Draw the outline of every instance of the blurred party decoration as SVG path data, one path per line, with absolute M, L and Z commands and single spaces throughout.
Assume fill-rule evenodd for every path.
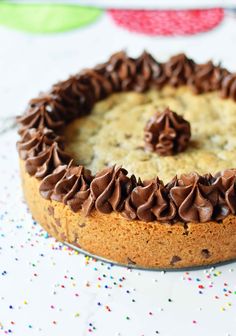
M 0 24 L 11 28 L 34 33 L 49 33 L 62 32 L 78 28 L 93 22 L 104 12 L 98 8 L 90 7 L 82 7 L 77 5 L 55 4 L 48 4 L 24 3 L 26 4 L 0 2 Z
M 180 35 L 190 35 L 208 31 L 220 24 L 224 17 L 224 10 L 219 8 L 214 9 L 192 10 L 122 10 L 112 9 L 108 11 L 116 24 L 130 31 L 150 35 L 161 35 L 165 36 Z

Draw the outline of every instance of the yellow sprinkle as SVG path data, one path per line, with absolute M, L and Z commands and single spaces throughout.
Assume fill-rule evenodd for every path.
M 81 315 L 78 313 L 79 312 L 75 313 L 75 315 L 73 316 L 78 317 Z
M 26 305 L 28 304 L 28 303 L 25 299 L 23 303 Z
M 223 307 L 221 307 L 221 311 L 225 311 L 225 308 Z

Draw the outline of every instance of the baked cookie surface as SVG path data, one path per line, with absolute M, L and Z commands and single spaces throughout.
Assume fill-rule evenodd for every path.
M 200 174 L 205 174 L 209 172 L 213 174 L 225 169 L 225 167 L 231 168 L 236 167 L 236 104 L 231 100 L 224 100 L 219 97 L 218 92 L 205 93 L 200 95 L 194 95 L 188 87 L 177 88 L 165 87 L 161 90 L 153 90 L 146 93 L 121 93 L 115 94 L 96 104 L 89 116 L 77 119 L 67 126 L 65 131 L 66 143 L 66 151 L 76 159 L 77 163 L 85 165 L 94 174 L 107 166 L 119 165 L 128 170 L 129 174 L 134 174 L 142 179 L 150 179 L 157 176 L 167 184 L 174 176 L 195 171 Z M 144 149 L 144 126 L 157 109 L 161 111 L 167 107 L 181 115 L 190 122 L 192 131 L 191 141 L 186 151 L 172 156 L 161 157 Z

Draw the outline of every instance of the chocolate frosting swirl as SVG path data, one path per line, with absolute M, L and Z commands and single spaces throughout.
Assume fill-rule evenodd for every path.
M 43 178 L 42 182 L 40 184 L 39 191 L 42 197 L 49 200 L 50 198 L 51 200 L 51 194 L 52 196 L 56 184 L 63 178 L 67 171 L 67 170 L 70 166 L 70 163 L 67 167 L 67 165 L 61 165 L 54 169 L 52 173 Z
M 236 213 L 236 194 L 235 190 L 236 176 L 236 169 L 229 169 L 224 171 L 219 174 L 217 179 L 219 182 L 220 193 L 220 197 L 217 206 L 221 208 L 221 212 L 216 216 L 215 217 L 218 221 L 224 218 L 231 213 L 234 214 Z
M 63 120 L 67 121 L 72 120 L 77 117 L 84 115 L 90 111 L 95 101 L 94 96 L 91 89 L 89 85 L 82 84 L 79 80 L 79 74 L 71 76 L 68 80 L 55 84 L 50 92 L 53 97 L 60 97 L 61 103 L 64 107 L 64 108 L 61 114 Z
M 86 69 L 88 70 L 81 71 L 81 72 L 78 78 L 78 83 L 88 87 L 94 98 L 94 102 L 95 102 L 108 96 L 113 90 L 112 83 L 103 75 L 99 74 L 99 72 L 95 70 L 91 69 Z
M 170 192 L 170 196 L 173 201 L 178 209 L 178 214 L 183 221 L 190 222 L 204 222 L 208 221 L 212 218 L 213 210 L 213 206 L 209 199 L 208 199 L 207 195 L 212 193 L 214 188 L 208 185 L 206 180 L 202 177 L 195 173 L 188 174 L 184 174 L 175 182 L 177 182 L 175 186 L 171 188 Z
M 26 170 L 30 175 L 34 175 L 35 177 L 40 179 L 46 176 L 52 172 L 55 168 L 63 164 L 68 163 L 69 163 L 71 159 L 69 155 L 64 152 L 59 146 L 57 142 L 53 142 L 52 145 L 46 148 L 36 156 L 28 157 L 26 160 Z
M 63 146 L 63 139 L 62 137 L 57 135 L 51 130 L 47 128 L 43 128 L 39 129 L 32 128 L 25 131 L 23 135 L 21 140 L 17 142 L 17 148 L 19 152 L 21 159 L 25 160 L 30 157 L 35 157 L 40 153 L 47 149 L 49 147 L 55 142 L 57 142 L 62 148 Z
M 225 77 L 222 82 L 221 94 L 222 98 L 230 98 L 236 101 L 236 73 L 232 74 L 230 74 Z
M 181 85 L 185 85 L 187 82 L 189 77 L 194 73 L 194 68 L 195 64 L 192 59 L 187 58 L 185 54 L 180 54 L 170 58 L 170 59 L 165 65 L 165 73 L 168 79 L 168 83 L 173 86 L 176 87 Z
M 205 222 L 211 220 L 220 221 L 230 214 L 236 214 L 236 169 L 231 169 L 218 173 L 214 177 L 209 174 L 201 176 L 195 173 L 180 176 L 175 178 L 164 186 L 158 178 L 148 181 L 137 180 L 134 176 L 128 177 L 126 170 L 116 166 L 105 169 L 93 177 L 90 172 L 82 166 L 74 166 L 69 155 L 63 151 L 63 139 L 59 134 L 60 128 L 73 119 L 86 114 L 90 112 L 95 102 L 114 92 L 131 90 L 144 91 L 151 87 L 161 88 L 165 83 L 174 86 L 187 85 L 196 93 L 218 90 L 223 98 L 230 98 L 236 101 L 236 74 L 231 74 L 225 69 L 210 62 L 203 64 L 196 64 L 183 54 L 175 56 L 165 63 L 159 63 L 149 54 L 145 52 L 136 59 L 128 57 L 125 52 L 119 52 L 111 56 L 107 62 L 92 69 L 85 70 L 67 80 L 54 85 L 48 93 L 42 94 L 37 98 L 31 100 L 25 114 L 19 118 L 21 140 L 17 144 L 20 156 L 25 162 L 28 173 L 42 180 L 40 187 L 40 193 L 44 198 L 56 200 L 65 203 L 74 211 L 83 210 L 88 216 L 94 208 L 102 213 L 119 212 L 128 219 L 139 219 L 147 222 L 156 220 L 172 222 L 177 220 L 195 222 Z M 149 150 L 154 150 L 163 155 L 170 155 L 184 150 L 190 137 L 190 129 L 189 124 L 173 112 L 166 110 L 163 114 L 154 116 L 147 125 L 145 131 L 145 137 L 146 145 Z
M 96 208 L 99 212 L 108 214 L 114 210 L 120 212 L 122 209 L 124 203 L 124 199 L 126 198 L 130 191 L 134 182 L 133 181 L 133 177 L 128 179 L 126 170 L 120 167 L 113 166 L 113 167 L 106 168 L 96 175 L 93 180 L 90 186 L 90 194 L 88 198 L 83 205 L 83 209 L 86 215 L 87 215 L 91 212 L 93 208 Z
M 59 166 L 53 171 L 53 173 L 45 177 L 42 181 L 40 185 L 40 193 L 44 198 L 59 201 L 69 205 L 70 208 L 75 212 L 81 209 L 82 205 L 89 195 L 89 187 L 92 180 L 91 172 L 82 166 L 72 166 L 72 160 L 68 166 L 65 165 Z
M 31 100 L 27 109 L 24 115 L 20 117 L 18 117 L 18 121 L 21 125 L 19 132 L 22 136 L 24 132 L 30 128 L 37 128 L 37 129 L 41 128 L 46 127 L 50 129 L 57 129 L 64 125 L 64 121 L 61 118 L 60 113 L 64 112 L 64 107 L 55 99 L 49 95 L 43 94 L 37 98 Z
M 190 76 L 187 82 L 187 83 L 195 93 L 200 94 L 198 93 L 208 92 L 220 89 L 222 84 L 223 79 L 227 76 L 228 72 L 226 69 L 219 67 L 221 66 L 216 66 L 215 67 L 211 60 L 204 64 L 196 64 L 194 73 Z
M 140 57 L 136 60 L 136 70 L 135 83 L 132 89 L 138 92 L 142 92 L 146 91 L 154 82 L 156 87 L 160 87 L 163 86 L 167 79 L 167 78 L 164 72 L 162 64 L 157 62 L 150 54 L 145 51 L 144 51 Z
M 212 219 L 221 220 L 231 213 L 235 213 L 236 205 L 235 190 L 236 170 L 230 170 L 222 173 L 221 175 L 213 177 L 209 174 L 201 176 L 195 173 L 181 175 L 179 179 L 176 179 L 175 183 L 170 190 L 170 196 L 178 209 L 178 213 L 180 218 L 185 221 L 199 222 L 205 222 Z M 232 199 L 230 195 L 233 195 Z
M 145 181 L 142 185 L 135 187 L 132 191 L 129 198 L 125 202 L 123 216 L 127 218 L 133 220 L 137 218 L 146 222 L 149 222 L 154 220 L 165 221 L 170 221 L 175 217 L 176 213 L 176 209 L 174 203 L 169 199 L 166 191 L 162 182 L 157 178 L 149 181 Z
M 172 111 L 168 107 L 161 113 L 156 113 L 148 122 L 145 128 L 144 138 L 145 142 L 145 146 L 147 150 L 153 151 L 163 156 L 173 155 L 177 153 L 181 152 L 185 150 L 188 144 L 191 134 L 190 124 L 181 116 Z
M 135 79 L 136 73 L 136 65 L 135 60 L 127 56 L 127 54 L 123 51 L 122 51 L 112 55 L 107 64 L 106 69 L 108 76 L 111 80 L 115 91 L 124 91 L 133 89 L 134 77 Z

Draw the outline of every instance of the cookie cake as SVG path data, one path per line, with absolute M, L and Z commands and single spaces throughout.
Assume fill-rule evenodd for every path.
M 79 248 L 91 254 L 121 264 L 147 268 L 181 268 L 214 264 L 236 259 L 236 75 L 210 61 L 200 65 L 181 53 L 162 63 L 145 51 L 139 58 L 130 58 L 124 51 L 113 54 L 106 63 L 84 70 L 64 81 L 57 83 L 47 92 L 30 101 L 24 114 L 18 118 L 20 139 L 17 144 L 24 195 L 33 217 L 47 232 L 58 240 Z

